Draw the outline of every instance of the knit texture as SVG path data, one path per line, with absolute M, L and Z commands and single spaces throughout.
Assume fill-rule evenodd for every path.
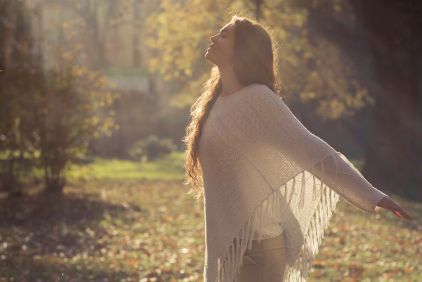
M 280 97 L 265 85 L 251 84 L 228 96 L 219 96 L 213 105 L 203 125 L 199 142 L 199 162 L 201 167 L 204 186 L 205 248 L 204 282 L 235 282 L 243 261 L 243 256 L 247 248 L 251 249 L 253 239 L 262 240 L 263 236 L 259 231 L 263 223 L 270 219 L 279 223 L 286 243 L 287 261 L 284 281 L 305 281 L 312 262 L 315 257 L 340 197 L 363 211 L 373 213 L 376 205 L 386 194 L 372 186 L 343 154 L 335 150 L 331 146 L 308 130 L 294 115 Z

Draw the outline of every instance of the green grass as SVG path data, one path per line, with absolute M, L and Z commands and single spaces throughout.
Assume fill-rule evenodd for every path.
M 97 158 L 93 163 L 85 165 L 72 165 L 69 169 L 68 174 L 68 178 L 71 182 L 83 180 L 156 180 L 160 179 L 165 180 L 175 179 L 182 180 L 184 176 L 183 168 L 184 164 L 184 157 L 183 152 L 172 152 L 172 153 L 154 161 L 148 162 L 138 162 L 126 160 L 114 160 Z
M 80 167 L 81 171 L 87 168 L 96 179 L 76 177 L 66 187 L 62 196 L 41 197 L 35 196 L 19 199 L 0 200 L 0 281 L 36 281 L 202 281 L 204 250 L 203 202 L 196 202 L 187 194 L 188 188 L 182 184 L 180 179 L 158 179 L 166 168 L 177 176 L 177 168 L 168 168 L 182 160 L 180 153 L 159 161 L 155 165 L 115 161 L 98 160 L 92 164 Z M 412 222 L 401 220 L 385 209 L 379 214 L 368 214 L 340 200 L 307 281 L 421 281 L 422 265 L 422 204 L 391 196 L 416 219 Z M 143 171 L 146 166 L 150 171 Z

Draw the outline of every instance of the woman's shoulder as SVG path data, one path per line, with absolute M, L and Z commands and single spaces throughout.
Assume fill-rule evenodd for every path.
M 267 85 L 262 83 L 253 83 L 246 86 L 242 89 L 235 93 L 227 96 L 219 97 L 218 100 L 225 101 L 223 104 L 230 104 L 230 107 L 232 107 L 232 104 L 237 104 L 240 106 L 245 106 L 244 103 L 240 104 L 236 103 L 243 100 L 246 103 L 254 107 L 260 104 L 269 104 L 278 103 L 277 100 L 282 100 L 280 96 L 275 92 Z
M 272 89 L 267 85 L 262 83 L 255 83 L 250 89 L 249 94 L 250 92 L 250 97 L 261 100 L 262 99 L 270 100 L 276 98 L 282 99 L 283 98 L 279 95 Z
M 259 90 L 272 91 L 270 87 L 267 85 L 263 83 L 253 83 L 251 89 L 252 90 Z

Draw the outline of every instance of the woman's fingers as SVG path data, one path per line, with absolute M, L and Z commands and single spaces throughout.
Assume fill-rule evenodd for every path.
M 409 214 L 396 203 L 394 201 L 390 201 L 393 203 L 393 208 L 392 210 L 394 214 L 395 214 L 399 217 L 408 219 L 412 219 Z
M 407 212 L 396 203 L 389 197 L 384 197 L 380 203 L 382 207 L 387 209 L 391 211 L 398 217 L 408 219 L 413 219 Z
M 413 218 L 409 215 L 408 214 L 407 212 L 400 208 L 398 212 L 401 218 L 402 217 L 407 219 L 411 219 Z
M 393 212 L 396 216 L 401 217 L 403 217 L 400 213 L 399 211 L 395 210 Z

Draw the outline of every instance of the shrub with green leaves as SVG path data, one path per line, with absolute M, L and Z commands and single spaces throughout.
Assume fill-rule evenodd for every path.
M 153 160 L 158 158 L 164 155 L 168 154 L 177 149 L 175 144 L 173 143 L 171 139 L 167 138 L 161 138 L 155 135 L 149 135 L 147 138 L 139 140 L 133 144 L 131 148 L 128 153 L 131 158 L 136 160 L 147 161 Z

